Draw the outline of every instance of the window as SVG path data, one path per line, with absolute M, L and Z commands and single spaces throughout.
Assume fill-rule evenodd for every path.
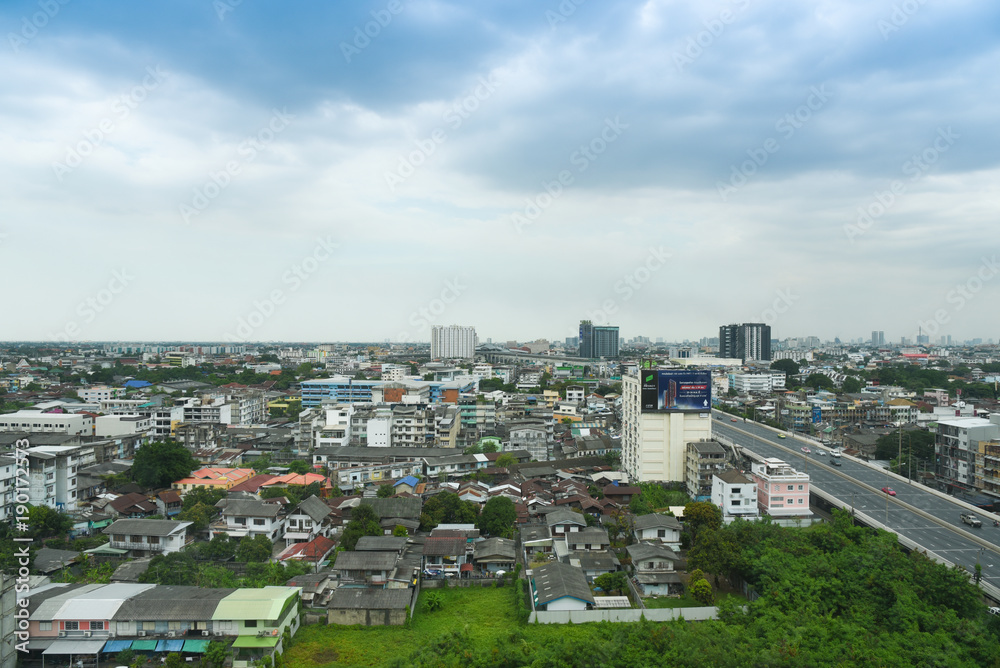
M 784 502 L 784 498 L 782 497 L 772 497 L 771 501 L 774 502 Z
M 741 505 L 741 501 L 739 500 L 731 500 L 731 505 L 734 506 L 739 506 Z
M 798 501 L 799 504 L 803 504 L 803 499 L 801 498 L 799 498 Z
M 158 536 L 150 536 L 149 539 L 149 543 L 152 544 L 159 544 L 160 540 Z
M 131 536 L 131 541 L 135 543 L 143 543 L 144 541 L 144 536 L 138 535 L 135 535 Z
M 114 534 L 112 537 L 115 542 L 125 542 L 125 535 L 119 534 Z
M 666 533 L 664 529 L 661 529 L 657 530 L 657 537 L 664 538 Z
M 42 631 L 51 631 L 52 629 L 52 623 L 53 622 L 50 621 L 46 622 L 39 622 L 39 630 Z
M 244 625 L 245 627 L 250 628 L 256 628 L 257 626 L 257 620 L 245 620 Z
M 246 524 L 246 518 L 241 517 L 237 517 L 236 519 L 235 517 L 235 524 L 243 526 L 247 525 Z
M 68 621 L 63 623 L 65 630 L 79 630 L 79 623 L 75 621 Z
M 256 526 L 262 526 L 265 524 L 265 520 L 263 519 L 258 518 L 254 518 L 253 523 Z
M 793 491 L 794 487 L 794 485 L 788 485 L 787 490 L 789 491 Z
M 105 623 L 102 621 L 90 621 L 90 630 L 105 630 Z
M 801 484 L 797 486 L 799 491 L 803 491 L 804 489 L 804 485 Z

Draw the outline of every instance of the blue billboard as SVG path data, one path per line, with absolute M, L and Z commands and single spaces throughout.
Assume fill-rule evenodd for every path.
M 642 412 L 706 412 L 710 410 L 712 401 L 711 394 L 711 375 L 709 371 L 691 370 L 640 370 L 642 408 Z
M 812 421 L 815 425 L 822 421 L 822 416 L 821 407 L 815 405 L 812 409 Z

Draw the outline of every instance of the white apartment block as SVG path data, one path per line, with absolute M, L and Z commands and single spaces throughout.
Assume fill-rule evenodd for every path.
M 67 413 L 45 413 L 35 410 L 22 410 L 12 413 L 0 415 L 0 431 L 8 432 L 13 431 L 22 431 L 32 433 L 58 433 L 87 436 L 93 435 L 93 418 L 87 415 Z
M 29 497 L 31 505 L 46 505 L 52 508 L 75 510 L 77 506 L 77 473 L 80 466 L 84 464 L 84 446 L 37 446 L 27 448 L 29 471 Z M 93 448 L 86 448 L 91 454 Z
M 431 359 L 474 359 L 477 340 L 475 328 L 470 326 L 444 326 L 434 325 L 431 331 L 431 350 L 430 355 Z
M 759 517 L 757 485 L 754 481 L 734 469 L 712 475 L 711 502 L 722 510 L 723 520 L 726 524 L 737 518 L 748 519 L 754 519 Z
M 99 386 L 94 386 L 77 390 L 77 394 L 82 401 L 88 403 L 95 403 L 107 400 L 116 399 L 123 399 L 126 395 L 126 388 L 112 387 L 101 385 Z
M 786 376 L 784 372 L 769 372 L 765 373 L 732 373 L 728 375 L 729 388 L 741 394 L 750 394 L 769 393 L 785 389 Z
M 686 477 L 687 443 L 712 440 L 712 429 L 710 413 L 674 412 L 641 412 L 641 384 L 637 375 L 626 375 L 622 377 L 623 385 L 622 410 L 622 467 L 634 482 L 660 481 L 683 482 Z
M 99 403 L 99 409 L 101 413 L 108 414 L 134 414 L 140 412 L 140 407 L 150 403 L 145 399 L 102 399 Z
M 16 481 L 15 480 L 15 459 L 12 457 L 0 456 L 0 522 L 9 523 L 12 519 L 14 515 L 14 501 Z
M 95 436 L 102 438 L 147 434 L 152 435 L 154 421 L 152 417 L 134 414 L 132 415 L 106 415 L 96 417 L 94 421 L 95 429 Z
M 398 382 L 404 380 L 409 373 L 409 367 L 403 365 L 387 364 L 383 364 L 380 378 L 384 381 Z

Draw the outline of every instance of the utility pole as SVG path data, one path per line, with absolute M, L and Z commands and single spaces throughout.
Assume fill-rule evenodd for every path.
M 901 473 L 901 464 L 902 442 L 902 425 L 900 425 L 899 430 L 899 449 L 897 463 L 897 471 Z

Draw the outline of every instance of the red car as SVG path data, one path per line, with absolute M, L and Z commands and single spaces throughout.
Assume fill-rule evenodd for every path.
M 731 422 L 736 422 L 738 421 L 737 418 L 731 418 Z
M 811 450 L 809 447 L 805 447 L 805 446 L 801 448 L 801 452 L 805 453 L 806 454 L 811 454 Z
M 884 487 L 880 490 L 890 496 L 896 496 L 896 493 L 892 488 L 888 487 Z

